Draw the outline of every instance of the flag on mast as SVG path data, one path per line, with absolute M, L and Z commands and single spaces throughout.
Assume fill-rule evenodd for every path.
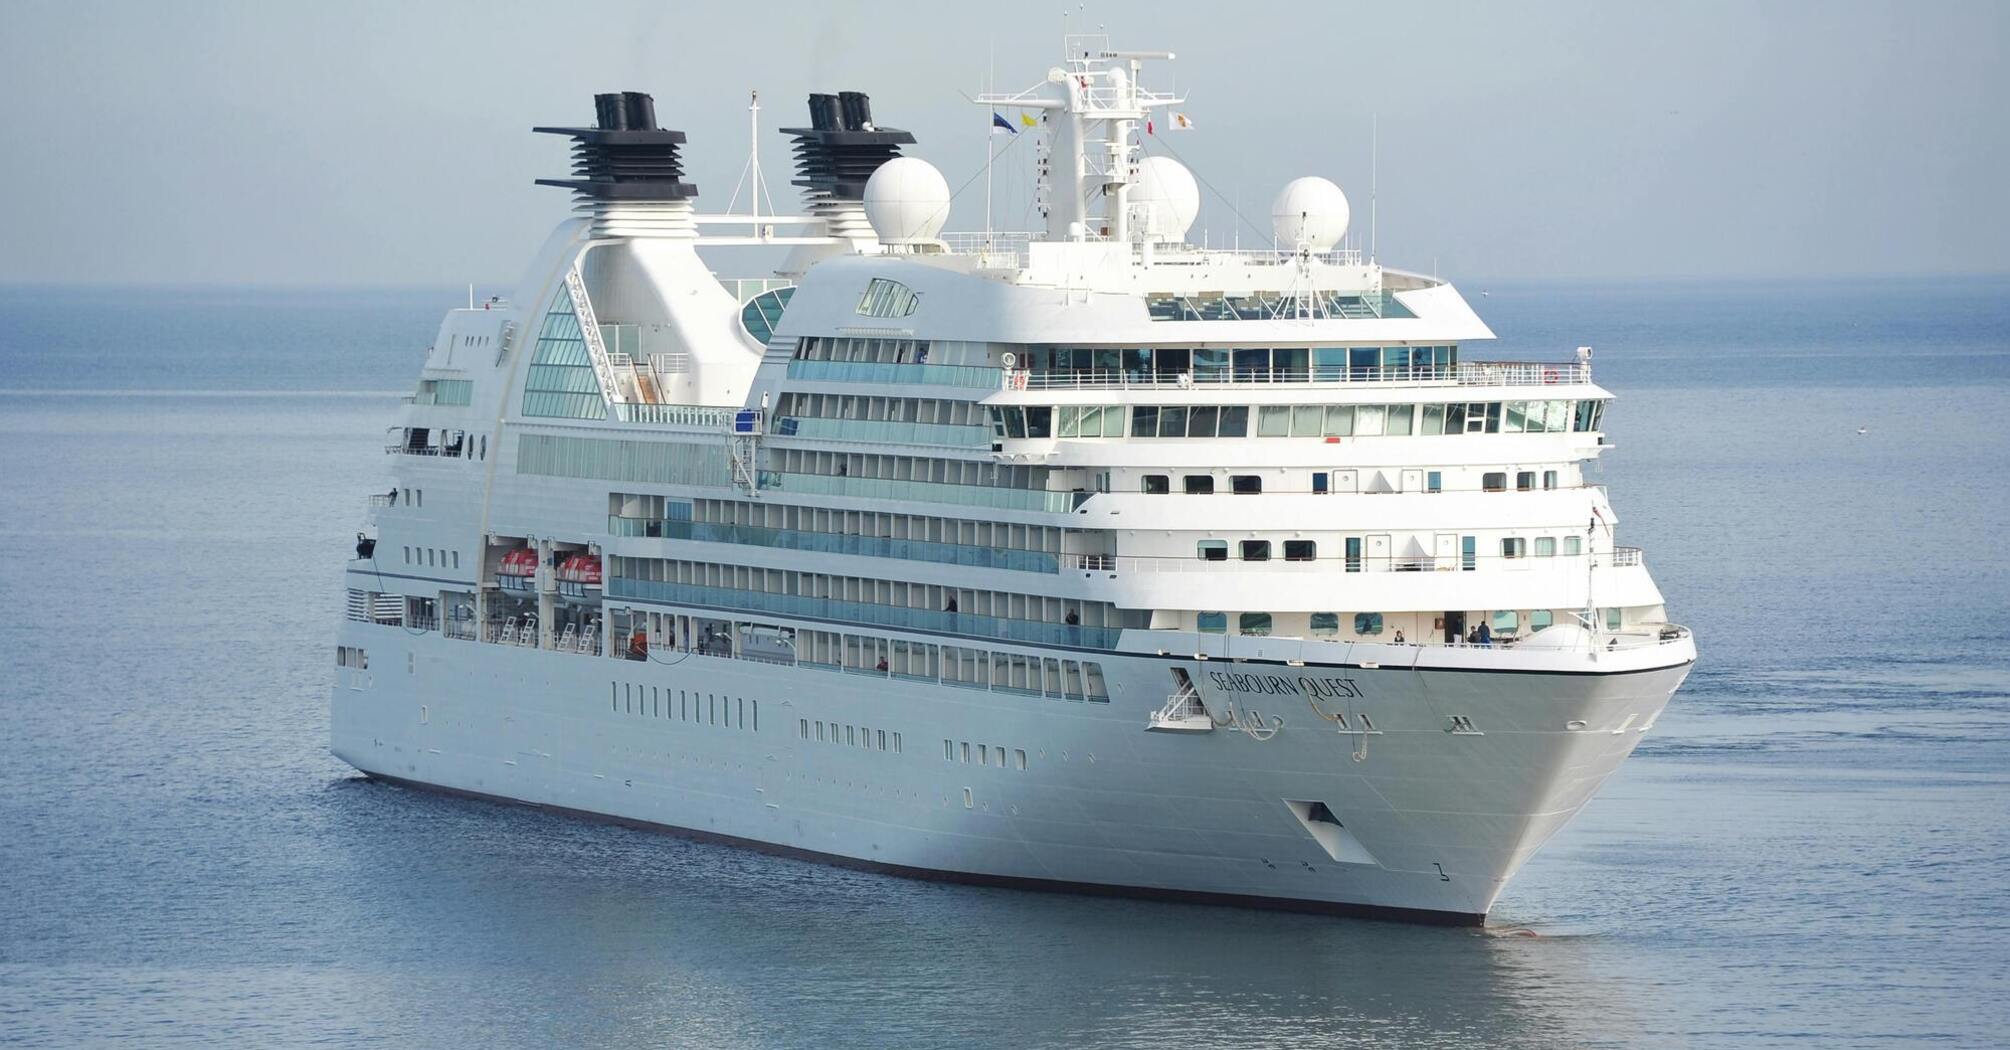
M 1191 130 L 1194 126 L 1192 120 L 1182 112 L 1173 112 L 1171 116 L 1171 130 Z
M 1027 127 L 1038 127 L 1038 121 L 1029 113 L 1022 112 L 1019 116 L 1020 122 Z
M 1014 135 L 1018 134 L 1018 130 L 1000 114 L 994 111 L 992 121 L 992 129 L 993 133 L 1001 129 L 1009 133 Z

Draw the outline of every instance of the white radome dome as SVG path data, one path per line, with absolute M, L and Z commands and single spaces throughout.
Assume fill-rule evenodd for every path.
M 867 218 L 880 241 L 893 244 L 929 241 L 937 237 L 949 215 L 951 195 L 943 176 L 932 164 L 915 157 L 898 157 L 879 166 L 868 179 L 863 196 L 863 205 Z
M 1129 196 L 1130 202 L 1147 207 L 1146 232 L 1153 239 L 1162 242 L 1182 241 L 1199 213 L 1200 197 L 1196 180 L 1185 166 L 1170 157 L 1152 156 L 1144 159 L 1139 163 Z
M 1312 251 L 1327 251 L 1338 243 L 1345 234 L 1352 213 L 1345 195 L 1335 183 L 1322 177 L 1303 177 L 1286 184 L 1272 205 L 1273 229 L 1281 248 L 1294 249 L 1302 245 Z

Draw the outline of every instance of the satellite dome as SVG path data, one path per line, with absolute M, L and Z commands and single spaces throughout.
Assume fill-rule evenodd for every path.
M 1302 177 L 1287 184 L 1272 205 L 1273 229 L 1281 247 L 1294 249 L 1302 245 L 1313 252 L 1330 250 L 1344 236 L 1350 219 L 1350 209 L 1346 198 L 1336 183 L 1321 177 Z
M 1170 157 L 1152 156 L 1140 161 L 1129 195 L 1131 203 L 1144 206 L 1146 214 L 1144 221 L 1146 233 L 1156 242 L 1182 241 L 1198 214 L 1200 199 L 1196 179 L 1185 166 Z
M 879 166 L 869 178 L 864 189 L 863 204 L 868 220 L 880 241 L 892 244 L 909 243 L 934 240 L 944 225 L 949 213 L 951 196 L 944 177 L 932 164 L 915 157 L 897 157 Z

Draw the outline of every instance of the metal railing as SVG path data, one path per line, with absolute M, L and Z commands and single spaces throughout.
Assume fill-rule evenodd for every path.
M 999 369 L 986 366 L 850 361 L 791 360 L 787 372 L 789 379 L 843 382 L 920 384 L 984 389 L 999 386 Z
M 723 429 L 731 426 L 735 413 L 739 410 L 737 406 L 711 406 L 668 404 L 653 404 L 618 402 L 611 405 L 613 418 L 621 422 L 684 426 Z
M 1110 649 L 1116 645 L 1122 628 L 1085 626 L 1011 619 L 945 610 L 939 611 L 808 596 L 760 592 L 692 584 L 614 577 L 607 582 L 607 597 L 759 612 L 868 626 L 880 626 L 1044 644 Z
M 1470 387 L 1549 386 L 1590 383 L 1591 365 L 1579 362 L 1460 362 L 1442 366 L 1379 366 L 1242 370 L 1230 368 L 1199 372 L 1149 372 L 1109 369 L 1063 372 L 1009 371 L 1002 373 L 1001 387 L 1010 390 L 1094 389 L 1098 388 L 1168 390 L 1241 386 L 1283 386 L 1342 387 L 1358 384 L 1401 384 Z
M 609 516 L 609 533 L 614 536 L 677 539 L 737 544 L 820 553 L 853 555 L 984 568 L 1047 573 L 1058 573 L 1060 555 L 1044 552 L 898 538 L 848 535 L 745 525 Z

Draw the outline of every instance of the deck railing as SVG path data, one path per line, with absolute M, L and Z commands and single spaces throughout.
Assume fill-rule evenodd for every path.
M 1581 362 L 1460 362 L 1444 366 L 1396 365 L 1294 369 L 1224 370 L 1176 372 L 1101 369 L 1069 372 L 1016 370 L 1003 373 L 1002 387 L 1014 390 L 1091 389 L 1125 389 L 1172 390 L 1251 386 L 1343 387 L 1360 384 L 1395 384 L 1473 387 L 1548 386 L 1590 383 L 1591 365 Z

